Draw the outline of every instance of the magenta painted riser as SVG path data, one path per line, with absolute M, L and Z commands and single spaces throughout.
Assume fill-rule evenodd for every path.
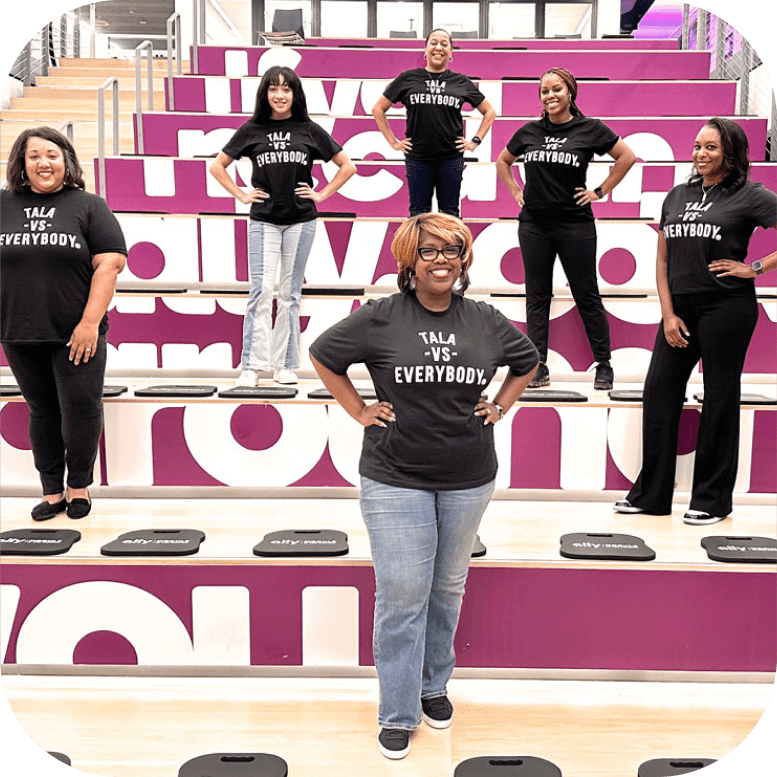
M 123 157 L 106 159 L 107 201 L 115 211 L 193 214 L 204 213 L 234 213 L 239 205 L 207 172 L 210 159 L 132 158 Z M 362 217 L 406 217 L 408 213 L 408 197 L 403 162 L 357 162 L 357 174 L 325 203 L 325 212 L 352 214 Z M 665 194 L 677 183 L 684 181 L 691 172 L 691 163 L 646 163 L 635 165 L 617 189 L 603 200 L 592 205 L 596 218 L 658 218 Z M 461 205 L 462 218 L 512 218 L 517 216 L 517 206 L 503 185 L 498 182 L 494 164 L 465 166 Z M 752 165 L 751 180 L 761 182 L 773 191 L 777 191 L 777 166 L 763 163 Z M 588 185 L 592 187 L 604 180 L 610 168 L 608 163 L 593 163 L 589 169 Z M 248 186 L 250 182 L 251 161 L 237 162 L 238 185 Z M 313 166 L 313 177 L 320 182 L 327 180 L 319 163 Z M 103 190 L 95 159 L 97 191 Z M 329 164 L 330 176 L 334 176 L 335 165 Z M 520 180 L 520 167 L 515 168 Z
M 146 488 L 154 487 L 325 488 L 357 487 L 362 430 L 341 408 L 321 402 L 264 405 L 243 405 L 227 400 L 182 404 L 146 402 L 126 398 L 104 402 L 105 430 L 95 483 L 103 486 Z M 495 483 L 498 489 L 514 490 L 531 489 L 626 493 L 638 473 L 642 408 L 627 404 L 613 409 L 576 404 L 563 407 L 537 407 L 526 403 L 517 405 L 495 436 L 500 466 Z M 739 472 L 734 494 L 776 494 L 777 428 L 774 409 L 742 409 Z M 39 487 L 27 436 L 28 412 L 24 401 L 0 402 L 0 453 L 2 457 L 4 487 Z M 691 490 L 695 439 L 699 421 L 699 406 L 686 408 L 682 419 L 677 471 L 677 492 Z M 186 366 L 193 370 L 197 364 L 190 351 Z
M 638 82 L 621 80 L 579 82 L 578 100 L 581 110 L 587 115 L 598 117 L 688 116 L 706 117 L 734 114 L 736 105 L 736 83 L 732 81 L 653 81 L 642 79 Z M 253 113 L 256 92 L 260 78 L 237 78 L 184 76 L 173 79 L 176 110 L 215 113 Z M 371 109 L 391 80 L 344 78 L 302 78 L 311 115 L 371 116 Z M 478 85 L 494 106 L 501 106 L 496 112 L 501 116 L 531 116 L 540 114 L 537 81 L 494 81 L 480 80 Z
M 677 40 L 625 38 L 601 39 L 573 39 L 575 40 L 526 38 L 520 39 L 473 39 L 453 38 L 453 50 L 482 49 L 497 51 L 505 49 L 522 50 L 603 50 L 607 51 L 652 50 L 678 50 L 679 45 Z M 327 47 L 345 47 L 354 46 L 361 48 L 423 49 L 425 44 L 424 38 L 350 38 L 306 37 L 304 46 Z
M 600 78 L 630 80 L 647 80 L 708 79 L 710 72 L 710 53 L 705 51 L 511 51 L 499 52 L 468 50 L 455 53 L 455 70 L 475 79 L 498 79 L 513 77 L 536 79 L 550 67 L 566 67 L 578 78 Z M 293 68 L 300 77 L 352 78 L 355 73 L 369 73 L 371 78 L 393 78 L 403 70 L 424 66 L 421 51 L 381 49 L 377 50 L 276 47 L 271 48 L 206 46 L 199 48 L 198 75 L 229 75 L 234 77 L 261 75 L 270 65 L 285 65 Z
M 231 666 L 304 667 L 303 623 L 310 614 L 302 593 L 322 587 L 357 589 L 353 608 L 336 612 L 337 623 L 346 623 L 356 645 L 353 667 L 372 665 L 374 574 L 370 566 L 341 565 L 335 559 L 330 566 L 277 566 L 264 562 L 241 566 L 167 564 L 163 566 L 106 566 L 3 563 L 3 584 L 22 591 L 18 607 L 5 614 L 11 624 L 4 662 L 9 664 L 187 666 L 212 666 L 235 645 L 220 637 L 219 625 L 229 621 L 229 632 L 245 651 L 243 662 Z M 733 574 L 729 571 L 679 572 L 646 567 L 639 571 L 586 569 L 480 568 L 473 562 L 455 643 L 458 667 L 546 669 L 736 672 L 773 672 L 777 658 L 774 574 L 765 573 Z M 220 600 L 235 604 L 233 612 L 217 611 L 204 594 L 218 588 Z M 261 516 L 257 514 L 257 542 L 261 537 Z M 252 541 L 247 538 L 246 555 L 250 558 Z
M 250 117 L 243 115 L 184 114 L 176 112 L 144 114 L 142 119 L 145 142 L 144 153 L 148 155 L 191 157 L 218 153 L 234 131 Z M 704 123 L 703 118 L 663 118 L 609 119 L 607 125 L 629 144 L 641 161 L 662 162 L 680 160 L 690 161 L 695 139 Z M 342 146 L 352 159 L 402 159 L 377 132 L 373 118 L 316 118 L 317 122 Z M 478 158 L 484 161 L 495 161 L 514 133 L 530 119 L 524 118 L 498 118 L 478 151 Z M 762 159 L 766 145 L 767 121 L 761 118 L 736 118 L 748 136 L 752 159 Z M 393 118 L 389 123 L 396 137 L 405 137 L 405 118 Z M 467 126 L 467 134 L 475 135 L 481 119 L 475 117 Z
M 203 282 L 211 287 L 248 281 L 247 254 L 248 216 L 235 214 L 219 217 L 132 215 L 119 213 L 118 218 L 123 230 L 129 252 L 127 265 L 119 280 L 119 287 L 140 283 L 161 289 L 177 283 L 183 288 L 192 288 Z M 321 218 L 319 222 L 306 270 L 306 283 L 321 285 L 393 286 L 397 263 L 389 249 L 400 220 L 353 221 Z M 605 294 L 619 293 L 656 295 L 654 270 L 658 228 L 656 222 L 625 222 L 605 220 L 598 223 L 597 263 L 599 286 Z M 524 273 L 515 220 L 505 220 L 492 223 L 472 222 L 474 265 L 471 271 L 472 284 L 494 291 L 524 292 Z M 765 256 L 774 249 L 774 233 L 757 228 L 750 241 L 750 258 Z M 755 280 L 760 292 L 775 292 L 776 274 L 766 273 Z M 555 291 L 563 295 L 564 286 Z

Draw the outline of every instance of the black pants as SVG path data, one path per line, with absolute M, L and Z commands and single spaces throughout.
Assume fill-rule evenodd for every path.
M 679 425 L 688 378 L 701 358 L 704 387 L 704 397 L 698 434 L 690 508 L 720 517 L 726 517 L 732 510 L 732 495 L 738 469 L 741 376 L 747 351 L 758 317 L 754 288 L 735 293 L 717 292 L 673 296 L 674 312 L 683 320 L 690 335 L 689 346 L 675 349 L 666 342 L 662 324 L 659 328 L 644 390 L 643 421 L 643 455 L 642 470 L 627 498 L 633 504 L 653 514 L 664 515 L 671 512 L 675 475 Z
M 538 350 L 541 362 L 547 362 L 550 307 L 553 289 L 553 271 L 556 255 L 559 257 L 584 326 L 596 362 L 608 361 L 611 355 L 609 325 L 598 288 L 596 268 L 597 237 L 594 222 L 584 222 L 573 224 L 528 221 L 520 220 L 518 232 L 524 265 L 527 302 L 527 335 Z
M 69 359 L 70 347 L 60 344 L 22 344 L 4 343 L 3 347 L 9 364 L 29 408 L 29 437 L 35 465 L 40 475 L 44 495 L 57 494 L 64 492 L 65 473 L 67 469 L 67 485 L 74 489 L 87 488 L 93 481 L 93 470 L 103 426 L 102 398 L 107 350 L 105 335 L 98 337 L 97 352 L 89 361 L 75 366 Z

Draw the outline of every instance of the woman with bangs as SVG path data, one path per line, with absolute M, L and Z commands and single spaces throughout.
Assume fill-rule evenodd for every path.
M 335 399 L 365 430 L 359 469 L 361 477 L 360 505 L 370 539 L 376 579 L 374 655 L 380 683 L 378 748 L 386 758 L 398 759 L 408 754 L 410 734 L 424 721 L 433 728 L 448 728 L 454 712 L 445 687 L 456 663 L 453 645 L 471 553 L 480 521 L 493 492 L 497 465 L 492 429 L 523 391 L 537 368 L 537 351 L 526 336 L 493 306 L 464 297 L 473 260 L 471 232 L 461 220 L 446 214 L 426 213 L 409 219 L 398 227 L 391 248 L 397 260 L 399 293 L 370 301 L 321 335 L 310 348 L 312 364 Z M 366 405 L 347 376 L 349 366 L 364 362 L 372 378 L 379 401 Z M 492 402 L 481 398 L 498 369 L 507 365 L 507 374 Z
M 243 204 L 251 206 L 248 245 L 250 291 L 244 320 L 241 369 L 236 386 L 256 386 L 265 374 L 271 374 L 276 383 L 289 384 L 297 383 L 300 333 L 299 310 L 305 268 L 315 233 L 317 213 L 316 205 L 334 194 L 356 171 L 348 156 L 329 134 L 310 119 L 300 78 L 290 68 L 275 66 L 267 70 L 258 86 L 254 116 L 238 129 L 210 167 L 210 172 L 225 189 Z M 234 181 L 226 169 L 237 159 L 248 156 L 252 163 L 251 191 L 245 193 Z M 334 162 L 339 168 L 333 180 L 317 192 L 313 187 L 312 166 L 316 159 Z M 274 331 L 272 327 L 273 292 L 278 272 L 278 304 Z

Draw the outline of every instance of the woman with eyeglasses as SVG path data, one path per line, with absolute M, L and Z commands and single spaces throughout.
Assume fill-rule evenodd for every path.
M 486 136 L 496 116 L 496 112 L 476 85 L 464 75 L 447 69 L 453 59 L 450 33 L 436 28 L 427 37 L 424 51 L 425 67 L 404 71 L 390 83 L 371 111 L 379 129 L 392 148 L 404 152 L 409 196 L 409 216 L 414 216 L 432 210 L 432 196 L 436 194 L 439 211 L 458 217 L 465 151 L 474 151 Z M 385 115 L 394 103 L 402 103 L 406 109 L 406 138 L 396 138 Z M 472 105 L 483 115 L 478 131 L 469 141 L 465 137 L 462 110 L 465 103 Z
M 537 351 L 525 335 L 492 306 L 465 298 L 472 261 L 472 234 L 463 222 L 449 215 L 426 213 L 407 220 L 397 230 L 391 248 L 397 260 L 399 293 L 370 301 L 321 335 L 310 348 L 312 364 L 338 403 L 365 428 L 359 470 L 361 477 L 360 505 L 370 538 L 376 581 L 374 655 L 380 683 L 378 748 L 385 757 L 398 760 L 408 754 L 410 734 L 424 721 L 433 728 L 448 728 L 454 712 L 445 687 L 456 663 L 453 646 L 470 558 L 480 521 L 493 492 L 497 467 L 493 429 L 527 386 L 538 364 Z M 379 401 L 366 405 L 347 376 L 349 366 L 364 362 L 372 378 Z M 481 398 L 498 369 L 509 368 L 492 402 Z

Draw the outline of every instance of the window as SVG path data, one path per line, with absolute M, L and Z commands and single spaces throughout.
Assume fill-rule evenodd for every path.
M 379 1 L 377 5 L 377 37 L 382 38 L 391 37 L 391 32 L 415 32 L 418 38 L 425 38 L 423 31 L 423 2 L 391 2 Z
M 367 0 L 321 0 L 321 37 L 349 38 L 367 37 Z

